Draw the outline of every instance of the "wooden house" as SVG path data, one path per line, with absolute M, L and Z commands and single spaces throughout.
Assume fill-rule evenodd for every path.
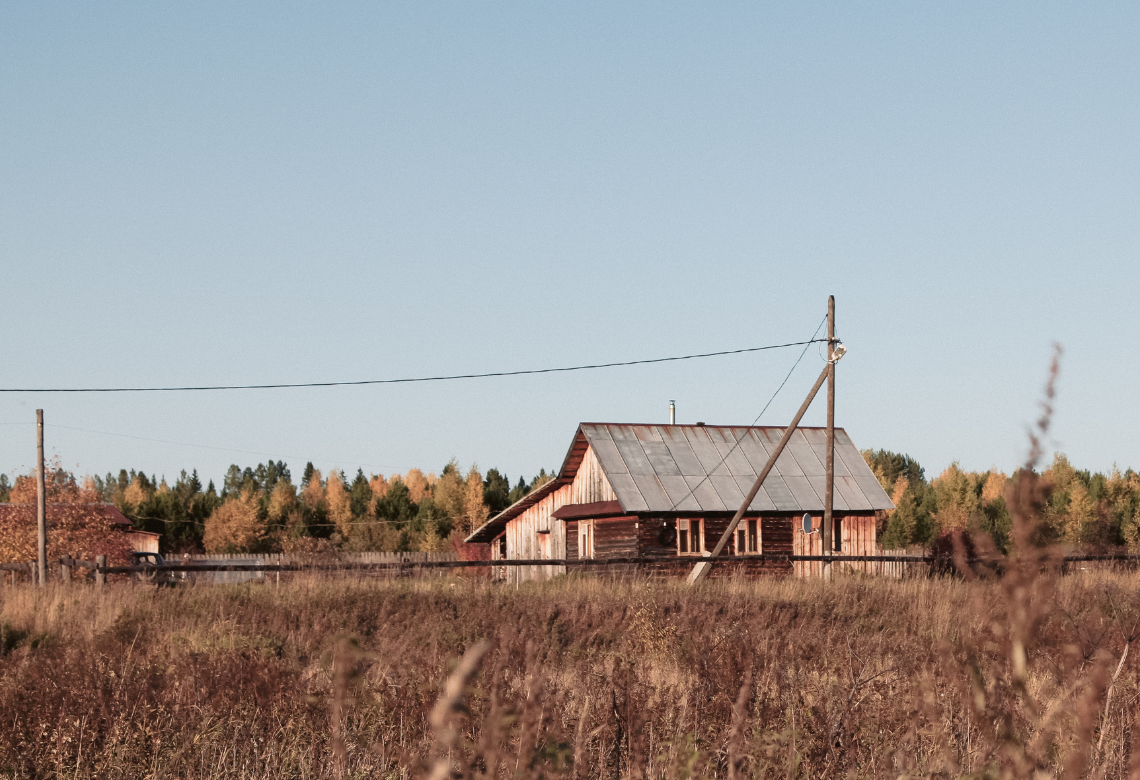
M 558 475 L 488 521 L 467 538 L 468 543 L 490 544 L 492 559 L 541 560 L 625 558 L 652 559 L 650 568 L 683 575 L 715 546 L 784 432 L 783 428 L 772 427 L 582 423 L 578 428 Z M 821 533 L 803 534 L 802 517 L 806 512 L 820 527 L 824 505 L 826 429 L 798 427 L 749 508 L 712 573 L 792 573 L 793 566 L 754 558 L 761 553 L 819 554 Z M 834 507 L 836 552 L 855 555 L 875 555 L 877 521 L 894 506 L 844 430 L 835 429 L 835 478 Z M 567 569 L 554 563 L 500 568 L 511 581 L 548 578 Z M 796 573 L 807 576 L 814 572 L 810 564 L 797 565 Z

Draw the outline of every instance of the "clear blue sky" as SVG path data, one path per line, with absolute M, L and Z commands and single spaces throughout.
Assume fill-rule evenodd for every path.
M 1140 7 L 1133 3 L 662 4 L 417 4 L 5 4 L 0 10 L 0 256 L 3 278 L 1 387 L 317 381 L 529 368 L 736 348 L 809 338 L 835 293 L 840 334 L 851 350 L 839 367 L 837 418 L 860 446 L 909 452 L 934 475 L 954 459 L 974 470 L 1020 463 L 1054 339 L 1065 346 L 1053 445 L 1085 468 L 1140 467 L 1139 371 L 1130 340 L 1140 269 Z M 80 473 L 132 467 L 172 477 L 189 467 L 217 480 L 231 461 L 250 466 L 265 456 L 85 433 L 60 426 L 274 455 L 300 473 L 306 459 L 352 471 L 438 470 L 450 457 L 517 475 L 559 465 L 578 421 L 666 421 L 668 400 L 677 399 L 680 422 L 743 423 L 752 421 L 796 358 L 790 351 L 637 369 L 435 385 L 150 396 L 0 395 L 0 471 L 22 471 L 34 462 L 34 408 L 46 408 L 49 448 Z M 761 422 L 786 423 L 822 365 L 812 351 Z

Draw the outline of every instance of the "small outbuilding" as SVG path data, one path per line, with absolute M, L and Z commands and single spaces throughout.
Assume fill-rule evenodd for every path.
M 465 540 L 469 543 L 489 544 L 492 559 L 541 560 L 628 558 L 653 559 L 647 566 L 665 573 L 685 574 L 716 545 L 785 431 L 778 427 L 581 423 L 557 476 L 486 522 Z M 810 513 L 818 530 L 822 522 L 825 488 L 826 428 L 798 427 L 744 516 L 712 575 L 793 573 L 793 565 L 756 558 L 761 554 L 821 554 L 821 533 L 804 534 L 801 517 Z M 834 492 L 835 552 L 854 555 L 877 554 L 877 522 L 894 506 L 845 431 L 836 427 L 834 450 L 835 488 Z M 513 581 L 548 578 L 565 571 L 565 565 L 502 566 L 503 576 Z M 814 570 L 811 564 L 796 564 L 795 573 L 809 576 Z

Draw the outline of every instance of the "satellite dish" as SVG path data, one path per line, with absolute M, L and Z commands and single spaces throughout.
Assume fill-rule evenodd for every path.
M 811 515 L 807 513 L 805 513 L 802 518 L 802 529 L 804 534 L 810 534 L 818 531 L 813 529 L 813 523 Z

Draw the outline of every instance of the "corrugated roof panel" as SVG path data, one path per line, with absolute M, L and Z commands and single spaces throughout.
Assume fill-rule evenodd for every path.
M 789 451 L 785 448 L 780 454 L 774 467 L 774 473 L 781 475 L 796 476 L 802 475 L 802 471 Z M 778 428 L 766 428 L 756 431 L 769 454 L 775 451 L 786 429 Z
M 728 476 L 730 474 L 721 462 L 722 456 L 713 444 L 707 433 L 703 427 L 685 427 L 684 431 L 688 441 L 706 473 Z
M 604 426 L 611 437 L 615 442 L 625 440 L 632 441 L 636 441 L 637 437 L 633 430 L 635 426 L 616 424 Z
M 808 476 L 808 481 L 818 498 L 818 503 L 819 511 L 823 511 L 824 499 L 826 492 L 826 475 Z M 851 507 L 842 494 L 837 489 L 833 495 L 833 509 L 838 512 L 857 511 L 857 507 Z
M 649 506 L 640 491 L 632 476 L 627 473 L 612 473 L 608 477 L 617 498 L 624 510 L 630 512 L 649 511 Z
M 738 509 L 743 502 L 745 494 L 740 488 L 737 482 L 733 477 L 717 476 L 711 476 L 708 481 L 716 491 L 719 497 L 726 507 L 734 511 Z
M 845 476 L 853 476 L 861 473 L 873 475 L 862 456 L 850 441 L 842 442 L 836 435 L 835 450 L 835 458 L 837 462 L 842 460 L 848 472 Z M 837 465 L 836 470 L 837 476 L 839 472 Z
M 663 489 L 655 476 L 649 475 L 635 475 L 632 478 L 641 494 L 652 511 L 668 511 L 672 504 L 671 500 Z
M 837 497 L 841 495 L 847 503 L 851 511 L 868 511 L 873 509 L 855 481 L 852 477 L 835 477 L 835 486 Z
M 628 473 L 625 463 L 616 445 L 606 432 L 600 433 L 591 433 L 586 436 L 603 469 L 607 474 Z
M 776 511 L 776 505 L 765 487 L 761 486 L 749 506 L 749 511 L 766 512 Z M 741 492 L 741 503 L 756 480 L 742 477 L 738 477 L 734 479 Z M 779 477 L 771 474 L 765 484 L 769 481 L 779 479 Z M 786 491 L 787 488 L 781 484 L 781 489 Z
M 756 431 L 750 430 L 742 439 L 740 445 L 740 450 L 748 459 L 753 469 L 754 473 L 759 474 L 769 458 L 769 451 L 766 449 Z
M 790 451 L 786 447 L 780 454 L 776 462 L 775 469 L 781 476 L 788 477 L 797 477 L 802 476 L 803 472 L 799 465 Z
M 692 492 L 684 477 L 680 476 L 659 476 L 658 480 L 668 496 L 670 506 L 676 511 L 709 511 L 709 507 L 704 506 Z
M 795 509 L 814 507 L 823 507 L 820 499 L 812 489 L 806 477 L 800 476 L 788 476 L 786 475 L 782 477 L 790 490 L 795 500 Z
M 763 485 L 763 490 L 767 493 L 773 504 L 776 511 L 796 511 L 801 508 L 782 476 L 770 473 Z
M 640 442 L 635 440 L 622 440 L 615 443 L 628 471 L 632 475 L 654 475 L 654 469 L 645 454 Z
M 722 511 L 735 510 L 736 507 L 730 507 L 724 502 L 710 479 L 732 479 L 728 477 L 716 477 L 712 478 L 696 477 L 689 477 L 684 479 L 688 487 L 693 493 L 704 511 Z
M 893 508 L 893 504 L 878 480 L 872 475 L 859 474 L 852 477 L 858 485 L 867 499 L 871 509 L 876 510 L 888 510 Z
M 697 458 L 683 432 L 673 427 L 663 429 L 663 439 L 671 454 L 681 474 L 687 476 L 704 476 L 706 472 Z
M 785 428 L 771 428 L 583 424 L 582 429 L 626 511 L 670 512 L 679 510 L 673 505 L 679 477 L 685 477 L 686 490 L 696 484 L 700 485 L 693 498 L 703 511 L 734 511 L 783 435 Z M 816 428 L 796 430 L 750 509 L 754 511 L 821 511 L 824 489 L 823 476 L 826 453 L 826 431 Z M 837 428 L 835 456 L 836 478 L 835 511 L 840 512 L 867 512 L 891 507 L 889 502 L 860 455 L 846 434 Z M 716 478 L 699 483 L 711 471 Z M 696 511 L 687 501 L 682 511 Z M 850 480 L 838 488 L 840 476 Z M 669 492 L 661 485 L 669 480 Z M 621 477 L 631 473 L 635 479 Z
M 720 454 L 730 474 L 746 476 L 757 474 L 750 462 L 738 445 L 738 437 L 747 439 L 747 432 L 742 430 L 714 428 L 708 430 L 710 438 Z
M 826 430 L 820 429 L 803 429 L 806 438 L 810 444 L 817 459 L 821 463 L 826 464 Z M 840 457 L 836 454 L 833 460 L 835 472 L 836 476 L 851 476 L 850 471 Z
M 783 433 L 783 429 L 764 428 L 762 429 L 754 429 L 750 433 L 764 450 L 766 455 L 764 459 L 765 464 L 769 456 L 774 452 Z M 756 465 L 758 474 L 764 465 L 764 463 Z M 774 468 L 774 473 L 779 474 L 778 466 Z
M 668 447 L 663 441 L 643 440 L 641 445 L 646 457 L 658 476 L 680 476 L 681 472 L 676 464 Z
M 790 450 L 803 475 L 808 476 L 826 475 L 825 463 L 818 459 L 809 442 L 801 430 L 797 429 L 793 434 L 787 446 L 787 450 Z

